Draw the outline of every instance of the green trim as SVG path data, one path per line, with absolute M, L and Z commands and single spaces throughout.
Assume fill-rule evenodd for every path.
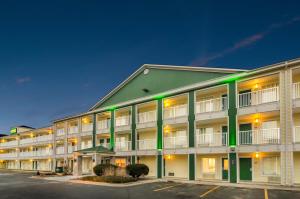
M 112 151 L 114 148 L 115 143 L 114 136 L 114 124 L 115 114 L 114 110 L 111 110 L 111 114 L 110 129 L 110 146 Z
M 135 150 L 136 148 L 136 141 L 135 143 L 136 139 L 136 106 L 134 105 L 132 105 L 131 110 L 131 127 L 132 133 L 131 137 L 132 143 L 132 150 Z
M 96 147 L 96 114 L 94 114 L 92 115 L 93 119 L 93 130 L 92 141 L 93 147 Z
M 233 147 L 236 146 L 236 118 L 237 114 L 236 101 L 236 82 L 231 82 L 228 84 L 229 88 L 229 107 L 228 111 L 229 121 L 229 146 Z
M 189 147 L 194 147 L 195 145 L 195 137 L 194 128 L 195 116 L 194 112 L 195 113 L 194 109 L 195 105 L 194 100 L 195 93 L 194 91 L 190 91 L 189 94 L 189 115 L 188 119 L 189 125 Z
M 131 164 L 136 164 L 136 156 L 131 156 Z
M 188 156 L 189 162 L 189 180 L 195 180 L 195 154 L 189 154 L 189 158 Z
M 162 167 L 163 157 L 160 153 L 158 156 L 157 154 L 157 178 L 162 178 Z
M 162 141 L 163 143 L 163 132 L 162 127 L 163 129 L 162 111 L 162 99 L 158 99 L 157 102 L 157 148 L 158 150 L 162 150 L 163 145 Z
M 237 164 L 236 153 L 230 153 L 229 156 L 229 161 L 230 177 L 230 183 L 236 183 L 237 181 Z

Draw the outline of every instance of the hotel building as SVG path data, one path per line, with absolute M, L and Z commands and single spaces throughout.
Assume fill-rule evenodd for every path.
M 45 128 L 35 129 L 27 127 L 18 127 L 13 129 L 11 135 L 0 138 L 0 168 L 11 169 L 50 171 L 63 166 L 75 175 L 91 174 L 94 165 L 108 162 L 122 166 L 132 163 L 144 163 L 150 167 L 149 176 L 155 178 L 179 179 L 203 181 L 222 181 L 230 183 L 253 183 L 290 185 L 300 185 L 300 59 L 295 59 L 251 70 L 244 70 L 217 68 L 153 65 L 144 65 L 92 107 L 87 112 L 53 121 L 53 125 Z

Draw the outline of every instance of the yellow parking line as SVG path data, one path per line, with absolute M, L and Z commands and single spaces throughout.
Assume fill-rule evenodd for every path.
M 264 193 L 265 199 L 268 199 L 268 190 L 266 189 L 264 189 Z
M 184 184 L 176 184 L 178 185 L 174 185 L 162 188 L 154 190 L 152 191 L 156 192 L 167 189 L 175 187 L 182 185 Z
M 205 196 L 219 188 L 221 186 L 217 186 L 213 188 L 204 193 L 205 194 L 200 195 L 200 198 L 206 197 Z

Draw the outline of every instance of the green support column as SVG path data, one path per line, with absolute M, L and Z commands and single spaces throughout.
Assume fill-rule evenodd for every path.
M 195 146 L 195 129 L 194 131 L 195 115 L 194 107 L 195 101 L 195 95 L 194 91 L 190 91 L 189 94 L 189 114 L 188 118 L 189 128 L 189 147 L 192 148 Z M 189 162 L 189 180 L 195 180 L 195 154 L 189 154 L 189 158 L 188 156 Z
M 189 154 L 188 158 L 189 164 L 189 180 L 195 180 L 195 154 Z
M 131 110 L 131 127 L 132 135 L 131 133 L 132 147 L 133 152 L 136 148 L 135 144 L 136 146 L 136 106 L 134 105 L 132 105 Z
M 163 104 L 162 103 L 162 99 L 158 99 L 157 104 L 157 148 L 158 152 L 157 159 L 157 178 L 162 178 L 162 174 L 163 160 L 162 150 L 163 144 L 163 127 L 162 112 L 162 108 Z
M 132 156 L 131 159 L 131 164 L 136 164 L 136 156 Z
M 228 83 L 229 95 L 228 97 L 229 101 L 228 115 L 229 123 L 229 138 L 228 140 L 230 148 L 231 146 L 232 151 L 229 155 L 230 167 L 230 182 L 232 183 L 236 183 L 237 181 L 237 163 L 235 149 L 237 143 L 236 136 L 237 131 L 236 130 L 236 119 L 237 115 L 236 96 L 236 83 L 235 81 Z
M 111 110 L 111 114 L 110 129 L 110 146 L 111 150 L 114 150 L 114 142 L 115 144 L 114 135 L 114 124 L 115 114 L 114 110 Z
M 93 119 L 93 133 L 92 137 L 93 147 L 97 146 L 96 145 L 96 114 L 94 114 L 92 115 Z

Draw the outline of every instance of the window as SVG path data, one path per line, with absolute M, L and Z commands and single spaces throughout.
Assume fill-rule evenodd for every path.
M 278 176 L 280 173 L 280 162 L 279 157 L 267 157 L 263 158 L 263 175 L 276 176 Z
M 215 163 L 215 158 L 204 158 L 202 159 L 203 165 L 203 173 L 215 173 L 216 169 L 215 167 L 216 161 Z
M 126 167 L 126 159 L 122 158 L 123 159 L 115 159 L 115 165 L 119 166 L 120 167 Z

